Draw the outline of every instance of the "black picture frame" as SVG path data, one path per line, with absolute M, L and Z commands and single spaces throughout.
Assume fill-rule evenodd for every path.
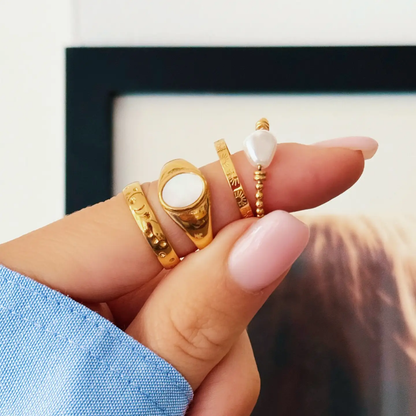
M 66 214 L 112 197 L 112 105 L 114 97 L 129 93 L 234 93 L 239 94 L 266 93 L 403 93 L 416 91 L 416 46 L 389 46 L 363 47 L 163 47 L 67 48 L 66 53 Z

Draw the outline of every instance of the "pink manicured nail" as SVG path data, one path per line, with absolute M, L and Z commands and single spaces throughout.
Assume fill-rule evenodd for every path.
M 286 212 L 282 211 L 274 211 L 256 222 L 236 243 L 229 256 L 229 270 L 232 277 L 243 289 L 252 292 L 257 292 L 268 286 L 290 267 L 304 249 L 309 239 L 309 229 L 305 224 Z
M 314 146 L 333 148 L 337 147 L 340 148 L 344 148 L 354 150 L 358 150 L 362 151 L 365 160 L 371 159 L 377 151 L 378 147 L 378 142 L 370 137 L 345 137 L 343 138 L 338 138 L 322 141 L 314 144 Z

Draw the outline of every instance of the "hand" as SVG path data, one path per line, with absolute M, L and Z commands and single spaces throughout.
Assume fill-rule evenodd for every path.
M 218 161 L 201 169 L 207 178 L 211 190 L 213 227 L 216 237 L 209 247 L 192 255 L 195 248 L 187 237 L 162 210 L 157 198 L 157 183 L 146 184 L 142 186 L 168 238 L 178 254 L 187 258 L 171 272 L 162 271 L 160 265 L 134 221 L 122 195 L 77 212 L 43 228 L 0 246 L 0 263 L 71 297 L 103 315 L 176 367 L 197 391 L 191 414 L 200 416 L 211 415 L 249 415 L 256 401 L 259 389 L 258 374 L 249 342 L 243 329 L 282 279 L 307 242 L 308 230 L 298 220 L 283 212 L 271 213 L 262 220 L 252 219 L 237 221 L 240 215 Z M 294 144 L 280 144 L 273 163 L 269 168 L 264 200 L 266 212 L 277 210 L 293 211 L 315 207 L 333 198 L 347 189 L 361 176 L 364 165 L 362 152 L 347 149 L 314 147 Z M 233 156 L 237 171 L 253 207 L 255 193 L 252 169 L 241 152 Z M 261 223 L 254 243 L 249 241 L 254 228 Z M 247 270 L 255 265 L 256 273 L 251 272 L 248 277 Z

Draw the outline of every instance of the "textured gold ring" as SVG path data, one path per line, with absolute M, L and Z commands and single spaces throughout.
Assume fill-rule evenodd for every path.
M 123 190 L 124 197 L 136 222 L 153 251 L 164 268 L 168 269 L 172 268 L 178 264 L 180 260 L 173 248 L 166 238 L 164 233 L 153 211 L 144 194 L 139 182 L 135 182 L 125 187 Z
M 211 219 L 211 206 L 209 188 L 206 180 L 201 171 L 188 162 L 182 159 L 177 159 L 169 162 L 163 167 L 160 175 L 158 188 L 159 200 L 166 213 L 184 230 L 196 246 L 200 249 L 204 248 L 212 241 L 213 237 Z
M 227 179 L 228 184 L 233 192 L 237 205 L 243 218 L 253 217 L 253 212 L 245 193 L 236 171 L 233 163 L 231 157 L 228 147 L 224 139 L 220 139 L 214 143 L 223 171 Z

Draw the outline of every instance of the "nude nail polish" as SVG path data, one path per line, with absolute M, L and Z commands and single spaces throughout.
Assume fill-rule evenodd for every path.
M 349 137 L 337 138 L 323 141 L 313 144 L 313 146 L 325 147 L 330 148 L 344 148 L 354 150 L 360 150 L 363 154 L 365 160 L 371 159 L 377 151 L 378 147 L 378 142 L 370 137 L 362 137 L 358 136 L 356 137 Z
M 252 292 L 257 292 L 268 286 L 280 277 L 293 263 L 305 248 L 309 239 L 309 230 L 307 226 L 293 216 L 283 211 L 274 211 L 256 222 L 235 244 L 229 256 L 228 264 L 231 277 L 245 290 Z

